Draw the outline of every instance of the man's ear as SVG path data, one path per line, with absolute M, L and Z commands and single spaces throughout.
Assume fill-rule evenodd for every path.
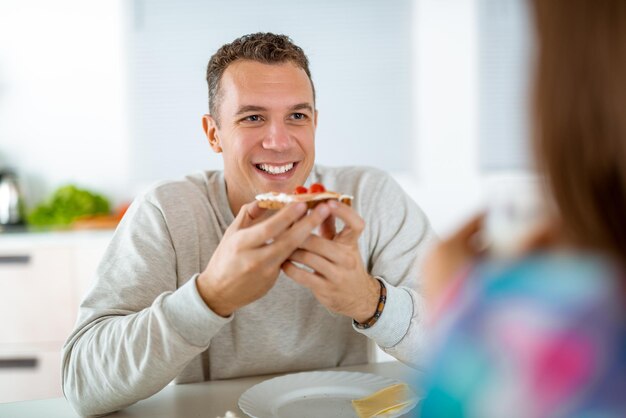
M 203 129 L 211 147 L 215 153 L 221 153 L 222 149 L 220 140 L 218 132 L 217 123 L 215 119 L 209 114 L 204 114 L 202 120 Z
M 316 109 L 314 113 L 314 128 L 318 127 L 317 126 L 318 118 L 318 113 L 319 113 L 317 109 Z

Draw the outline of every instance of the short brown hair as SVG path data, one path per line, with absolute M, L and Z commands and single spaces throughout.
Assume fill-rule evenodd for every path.
M 224 45 L 211 57 L 207 67 L 206 78 L 208 86 L 209 110 L 217 122 L 217 111 L 220 100 L 220 81 L 225 70 L 232 63 L 238 60 L 251 60 L 267 64 L 292 62 L 304 70 L 310 80 L 315 100 L 315 90 L 311 76 L 308 60 L 302 49 L 293 43 L 288 36 L 270 33 L 255 33 L 242 36 L 229 43 Z
M 545 173 L 567 232 L 575 242 L 588 248 L 612 254 L 626 263 L 626 2 L 622 0 L 604 0 L 596 2 L 585 0 L 533 0 L 538 46 L 534 91 L 535 153 L 540 170 Z

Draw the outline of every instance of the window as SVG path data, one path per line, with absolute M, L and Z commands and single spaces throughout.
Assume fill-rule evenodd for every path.
M 191 0 L 183 2 L 160 0 L 136 0 L 127 4 L 132 15 L 128 31 L 129 40 L 131 129 L 133 141 L 130 160 L 136 165 L 130 168 L 136 180 L 145 181 L 176 177 L 196 170 L 221 168 L 221 158 L 211 151 L 201 129 L 201 115 L 207 112 L 206 63 L 219 46 L 247 33 L 266 31 L 287 34 L 304 49 L 310 60 L 320 113 L 317 134 L 317 163 L 331 165 L 370 165 L 396 172 L 410 169 L 413 154 L 412 121 L 415 115 L 412 105 L 411 26 L 411 0 L 356 0 L 300 2 L 281 0 L 262 2 L 238 0 L 222 1 Z

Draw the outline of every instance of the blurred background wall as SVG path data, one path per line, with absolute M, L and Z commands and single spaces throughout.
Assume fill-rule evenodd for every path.
M 179 177 L 192 171 L 221 168 L 221 157 L 211 152 L 202 132 L 200 118 L 207 110 L 207 92 L 204 77 L 207 61 L 219 46 L 247 32 L 270 31 L 287 34 L 309 54 L 320 114 L 317 136 L 318 162 L 333 165 L 371 165 L 390 171 L 424 209 L 439 232 L 444 233 L 482 205 L 492 179 L 527 174 L 525 95 L 528 71 L 530 37 L 523 0 L 322 0 L 314 2 L 273 1 L 127 0 L 87 1 L 3 0 L 0 4 L 0 168 L 12 167 L 19 175 L 28 204 L 33 205 L 59 185 L 72 182 L 105 194 L 115 202 L 127 200 L 154 181 Z

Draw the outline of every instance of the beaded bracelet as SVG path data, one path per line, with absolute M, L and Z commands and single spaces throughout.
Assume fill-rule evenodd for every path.
M 367 329 L 373 326 L 377 321 L 381 315 L 385 306 L 387 293 L 386 287 L 384 286 L 383 282 L 380 278 L 376 277 L 380 285 L 380 295 L 376 311 L 373 316 L 364 323 L 360 323 L 353 319 L 353 323 L 356 328 L 361 329 Z

